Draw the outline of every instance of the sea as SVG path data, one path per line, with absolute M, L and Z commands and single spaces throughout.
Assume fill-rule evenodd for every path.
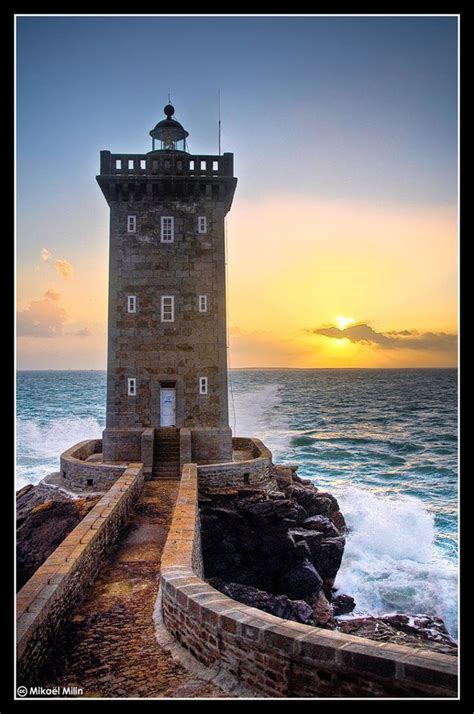
M 458 570 L 458 382 L 456 369 L 245 369 L 229 371 L 229 420 L 235 436 L 257 436 L 272 450 L 274 463 L 298 465 L 298 475 L 312 480 L 319 490 L 328 490 L 337 497 L 348 526 L 345 554 L 334 586 L 355 597 L 357 615 L 394 613 L 429 614 L 443 618 L 452 637 L 457 638 Z M 70 371 L 19 371 L 17 377 L 16 467 L 18 488 L 39 481 L 50 472 L 59 470 L 59 453 L 86 438 L 100 438 L 105 422 L 106 371 Z

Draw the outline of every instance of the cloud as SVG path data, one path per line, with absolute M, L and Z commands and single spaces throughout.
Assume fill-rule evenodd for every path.
M 73 276 L 73 268 L 72 264 L 68 261 L 64 259 L 57 259 L 55 262 L 55 266 L 58 273 L 67 280 L 71 279 Z
M 44 295 L 45 298 L 50 300 L 54 302 L 59 302 L 61 298 L 61 293 L 57 292 L 54 288 L 48 288 Z
M 60 301 L 61 295 L 51 288 L 49 288 L 41 299 L 31 302 L 27 309 L 17 312 L 17 336 L 44 337 L 54 337 L 62 335 L 63 331 L 63 326 L 67 318 L 67 312 L 59 305 Z
M 333 326 L 307 329 L 307 332 L 335 339 L 348 339 L 354 343 L 361 343 L 373 347 L 380 347 L 386 349 L 401 349 L 454 352 L 457 348 L 457 335 L 443 332 L 427 332 L 421 333 L 416 330 L 391 331 L 386 333 L 378 332 L 368 325 L 364 323 L 348 327 L 343 330 Z
M 87 337 L 91 335 L 91 331 L 87 328 L 83 328 L 78 330 L 74 333 L 74 336 L 81 337 Z
M 46 248 L 43 247 L 41 251 L 41 257 L 44 262 L 48 262 L 51 259 L 52 255 L 50 251 Z

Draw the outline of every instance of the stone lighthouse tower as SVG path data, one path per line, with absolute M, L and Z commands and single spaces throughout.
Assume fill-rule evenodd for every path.
M 113 154 L 109 151 L 101 151 L 98 182 L 110 208 L 110 244 L 108 334 L 107 415 L 103 439 L 104 461 L 143 460 L 143 436 L 152 441 L 156 462 L 160 438 L 179 444 L 180 431 L 190 439 L 192 461 L 209 463 L 230 460 L 232 455 L 232 437 L 228 422 L 225 269 L 225 217 L 231 206 L 237 181 L 233 174 L 233 154 L 213 155 L 192 155 L 187 150 L 188 133 L 174 117 L 174 107 L 168 104 L 164 109 L 166 117 L 151 130 L 152 150 L 145 154 Z

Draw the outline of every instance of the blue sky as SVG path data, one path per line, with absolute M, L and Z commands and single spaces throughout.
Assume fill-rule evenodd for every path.
M 18 293 L 25 306 L 50 285 L 38 257 L 42 246 L 77 267 L 76 280 L 92 280 L 84 272 L 87 260 L 106 265 L 108 209 L 95 181 L 101 148 L 117 152 L 144 153 L 151 149 L 150 129 L 162 118 L 169 91 L 179 119 L 189 132 L 189 148 L 192 153 L 217 153 L 218 88 L 221 92 L 222 150 L 234 152 L 238 186 L 233 214 L 267 202 L 277 204 L 280 196 L 290 196 L 297 221 L 296 202 L 346 202 L 410 211 L 455 210 L 457 203 L 457 17 L 44 17 L 17 17 L 17 223 Z M 65 301 L 73 283 L 61 287 Z M 261 230 L 265 231 L 266 216 L 260 212 Z M 446 279 L 452 285 L 452 271 Z
M 214 153 L 217 143 L 217 89 L 221 89 L 224 150 L 234 150 L 243 193 L 250 195 L 293 187 L 298 176 L 298 190 L 336 196 L 421 202 L 450 202 L 455 200 L 456 149 L 457 23 L 456 17 L 359 18 L 170 18 L 150 17 L 58 18 L 18 18 L 18 164 L 21 200 L 34 184 L 34 202 L 42 202 L 55 184 L 71 183 L 71 165 L 75 175 L 97 172 L 98 150 L 149 151 L 148 132 L 160 117 L 170 90 L 178 117 L 190 132 L 190 151 Z M 49 186 L 38 192 L 37 183 L 47 173 Z

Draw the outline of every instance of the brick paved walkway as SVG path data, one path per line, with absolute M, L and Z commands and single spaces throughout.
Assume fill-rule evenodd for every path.
M 86 598 L 73 615 L 38 683 L 43 686 L 75 686 L 83 688 L 85 697 L 224 697 L 228 696 L 214 685 L 201 680 L 178 663 L 156 643 L 152 618 L 158 587 L 160 560 L 179 486 L 179 481 L 160 480 L 145 482 L 133 522 L 123 533 L 117 547 L 93 584 Z

